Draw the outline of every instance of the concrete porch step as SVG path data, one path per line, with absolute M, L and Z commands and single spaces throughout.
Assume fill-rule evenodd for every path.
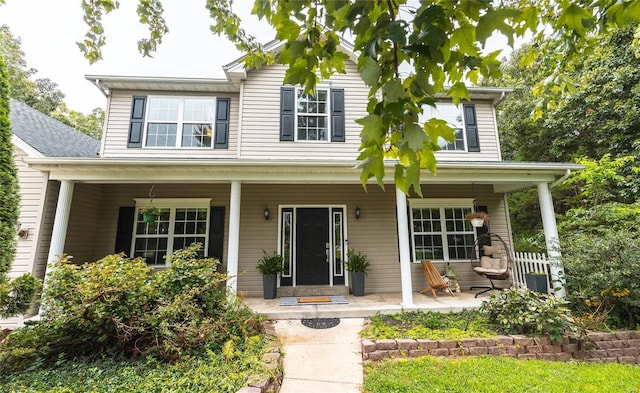
M 278 288 L 277 295 L 278 297 L 289 296 L 338 296 L 340 295 L 345 296 L 349 294 L 349 289 L 346 285 L 329 286 L 323 285 L 319 286 L 311 285 L 302 285 L 304 286 L 288 287 L 282 287 Z

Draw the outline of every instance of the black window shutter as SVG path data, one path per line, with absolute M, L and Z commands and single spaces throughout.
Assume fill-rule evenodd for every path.
M 229 127 L 230 103 L 230 98 L 218 98 L 217 101 L 216 120 L 215 125 L 215 133 L 214 148 L 219 149 L 228 149 Z
M 145 114 L 146 96 L 133 96 L 129 131 L 127 148 L 142 148 L 142 143 L 144 120 Z
M 210 223 L 209 234 L 208 257 L 216 258 L 222 261 L 223 256 L 223 252 L 225 213 L 225 206 L 218 207 L 212 206 L 210 209 Z
M 114 253 L 124 252 L 126 255 L 130 256 L 133 233 L 135 216 L 135 207 L 130 207 L 120 207 L 119 209 L 115 247 Z
M 475 105 L 473 104 L 463 104 L 464 117 L 465 123 L 465 129 L 467 142 L 468 152 L 480 152 L 480 148 L 476 114 Z
M 295 105 L 295 88 L 283 86 L 281 89 L 280 123 L 280 141 L 294 141 L 294 137 Z
M 344 89 L 331 89 L 331 142 L 345 142 L 345 129 L 344 96 Z

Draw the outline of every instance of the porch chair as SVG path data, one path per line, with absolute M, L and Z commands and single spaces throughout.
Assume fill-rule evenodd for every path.
M 474 243 L 471 255 L 471 264 L 474 272 L 479 275 L 489 280 L 490 286 L 472 286 L 469 290 L 478 289 L 485 289 L 476 294 L 475 298 L 482 294 L 492 290 L 501 290 L 505 288 L 495 286 L 494 280 L 510 280 L 513 263 L 512 254 L 508 246 L 500 236 L 494 233 L 485 233 L 478 236 Z
M 437 298 L 436 290 L 446 290 L 450 295 L 454 296 L 453 292 L 450 287 L 448 282 L 445 281 L 431 261 L 426 260 L 422 260 L 421 263 L 425 276 L 430 287 L 419 291 L 421 295 L 430 290 L 432 293 L 434 298 Z

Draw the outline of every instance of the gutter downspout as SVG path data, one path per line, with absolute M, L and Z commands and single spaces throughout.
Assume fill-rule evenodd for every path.
M 102 85 L 99 79 L 97 79 L 93 82 L 94 84 L 107 99 L 109 96 L 108 92 L 105 89 Z
M 506 96 L 506 92 L 502 91 L 499 97 L 494 100 L 493 102 L 493 106 L 496 107 Z

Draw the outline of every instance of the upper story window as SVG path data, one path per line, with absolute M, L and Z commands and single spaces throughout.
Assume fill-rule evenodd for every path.
M 152 147 L 212 147 L 213 126 L 215 111 L 215 98 L 154 97 L 148 97 L 148 111 L 147 116 L 145 146 Z
M 284 85 L 281 89 L 280 114 L 280 141 L 345 142 L 345 98 L 344 89 L 319 87 L 313 94 L 306 94 L 302 88 Z
M 476 117 L 475 105 L 471 104 L 464 104 L 456 105 L 451 102 L 438 102 L 435 107 L 429 106 L 423 106 L 423 114 L 420 115 L 420 121 L 423 122 L 431 118 L 435 118 L 443 120 L 454 129 L 454 140 L 450 142 L 441 138 L 437 141 L 440 147 L 443 151 L 479 152 L 480 150 Z
M 317 89 L 314 95 L 306 94 L 302 88 L 297 88 L 296 116 L 297 118 L 297 140 L 316 141 L 327 141 L 329 128 L 329 93 L 328 89 Z
M 150 96 L 134 96 L 129 130 L 128 147 L 199 148 L 228 148 L 230 98 L 206 97 Z

